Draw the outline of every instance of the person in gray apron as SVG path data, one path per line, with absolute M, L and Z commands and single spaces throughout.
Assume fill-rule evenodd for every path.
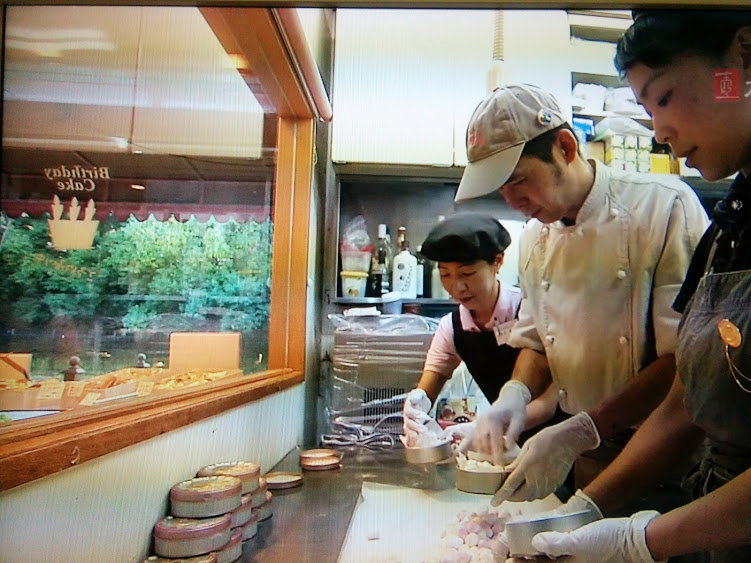
M 606 516 L 636 496 L 639 487 L 703 447 L 703 459 L 686 480 L 696 500 L 662 515 L 655 511 L 642 511 L 625 518 L 605 518 L 569 533 L 542 533 L 533 538 L 533 545 L 546 555 L 576 562 L 651 562 L 682 554 L 699 553 L 710 562 L 751 562 L 751 11 L 644 11 L 635 12 L 635 22 L 619 42 L 615 63 L 652 117 L 657 141 L 669 143 L 676 155 L 683 156 L 710 181 L 739 172 L 726 197 L 716 205 L 713 222 L 696 250 L 685 281 L 673 307 L 682 314 L 676 352 L 678 376 L 667 398 L 639 429 L 622 453 L 600 476 L 561 509 L 561 513 L 596 505 Z

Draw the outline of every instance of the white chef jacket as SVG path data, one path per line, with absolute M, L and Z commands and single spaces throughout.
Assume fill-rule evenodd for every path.
M 482 328 L 477 326 L 469 309 L 460 304 L 459 311 L 461 326 L 467 332 L 496 331 L 498 345 L 505 344 L 515 320 L 522 296 L 519 288 L 502 284 L 499 280 L 500 288 L 499 295 L 495 305 L 493 317 Z M 449 379 L 463 359 L 458 355 L 454 342 L 454 332 L 452 320 L 452 312 L 441 318 L 428 350 L 424 366 L 425 371 L 433 371 Z
M 613 171 L 601 162 L 589 161 L 595 163 L 595 182 L 572 227 L 559 222 L 544 224 L 534 218 L 528 222 L 520 238 L 519 274 L 523 297 L 518 319 L 507 342 L 512 346 L 531 348 L 546 355 L 554 382 L 559 390 L 559 404 L 569 415 L 590 409 L 617 392 L 642 369 L 658 356 L 674 352 L 680 315 L 670 307 L 683 280 L 694 249 L 708 225 L 707 215 L 692 189 L 675 177 Z

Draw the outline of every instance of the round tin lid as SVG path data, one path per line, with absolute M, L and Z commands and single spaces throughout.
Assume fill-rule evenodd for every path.
M 235 546 L 242 541 L 242 527 L 237 528 L 233 529 L 230 538 L 229 542 L 218 551 L 227 551 L 231 549 Z
M 237 508 L 233 510 L 230 514 L 239 513 L 249 510 L 251 508 L 252 498 L 252 494 L 241 495 L 241 504 Z
M 261 477 L 259 480 L 259 486 L 248 494 L 254 496 L 259 495 L 264 495 L 268 487 L 268 484 L 265 478 Z
M 141 563 L 217 563 L 216 555 L 212 552 L 204 555 L 186 558 L 165 558 L 158 556 L 150 556 Z
M 289 472 L 274 472 L 265 474 L 266 483 L 268 489 L 282 489 L 295 487 L 301 485 L 303 480 L 303 477 L 301 473 Z
M 301 461 L 314 459 L 335 457 L 337 458 L 341 458 L 341 452 L 334 449 L 322 448 L 312 449 L 302 451 L 299 455 Z
M 214 476 L 198 477 L 184 481 L 173 486 L 170 491 L 170 498 L 179 501 L 207 502 L 212 500 L 221 499 L 240 494 L 242 489 L 242 482 L 238 477 L 219 475 Z
M 154 530 L 154 536 L 163 539 L 178 539 L 183 540 L 207 537 L 229 530 L 231 525 L 231 514 L 225 514 L 217 517 L 199 519 L 166 517 L 156 523 Z
M 256 463 L 248 461 L 236 461 L 232 462 L 226 462 L 218 463 L 206 466 L 200 469 L 197 474 L 200 477 L 214 475 L 223 475 L 234 476 L 243 479 L 247 479 L 260 476 L 260 465 Z
M 319 458 L 312 458 L 304 460 L 301 459 L 300 464 L 303 469 L 308 470 L 327 470 L 339 468 L 341 465 L 339 457 L 321 457 Z

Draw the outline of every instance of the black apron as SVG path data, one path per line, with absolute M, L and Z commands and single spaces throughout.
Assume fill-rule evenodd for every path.
M 454 344 L 457 352 L 475 381 L 491 405 L 496 400 L 503 384 L 509 381 L 520 349 L 512 347 L 506 344 L 498 345 L 494 331 L 469 332 L 462 329 L 460 315 L 459 310 L 452 312 L 452 322 L 454 334 Z

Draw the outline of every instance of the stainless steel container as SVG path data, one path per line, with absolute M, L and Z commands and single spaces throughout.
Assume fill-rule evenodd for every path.
M 596 515 L 591 510 L 586 510 L 568 514 L 542 517 L 531 517 L 517 518 L 506 523 L 506 530 L 510 555 L 512 557 L 532 557 L 539 554 L 533 547 L 531 543 L 532 538 L 538 533 L 548 531 L 567 532 L 572 531 L 597 519 Z
M 408 447 L 404 448 L 406 462 L 413 464 L 421 464 L 438 462 L 450 458 L 452 454 L 451 443 L 450 441 L 437 446 L 424 448 Z
M 456 488 L 465 492 L 485 494 L 494 494 L 501 486 L 507 474 L 502 471 L 468 471 L 457 467 L 456 474 Z

